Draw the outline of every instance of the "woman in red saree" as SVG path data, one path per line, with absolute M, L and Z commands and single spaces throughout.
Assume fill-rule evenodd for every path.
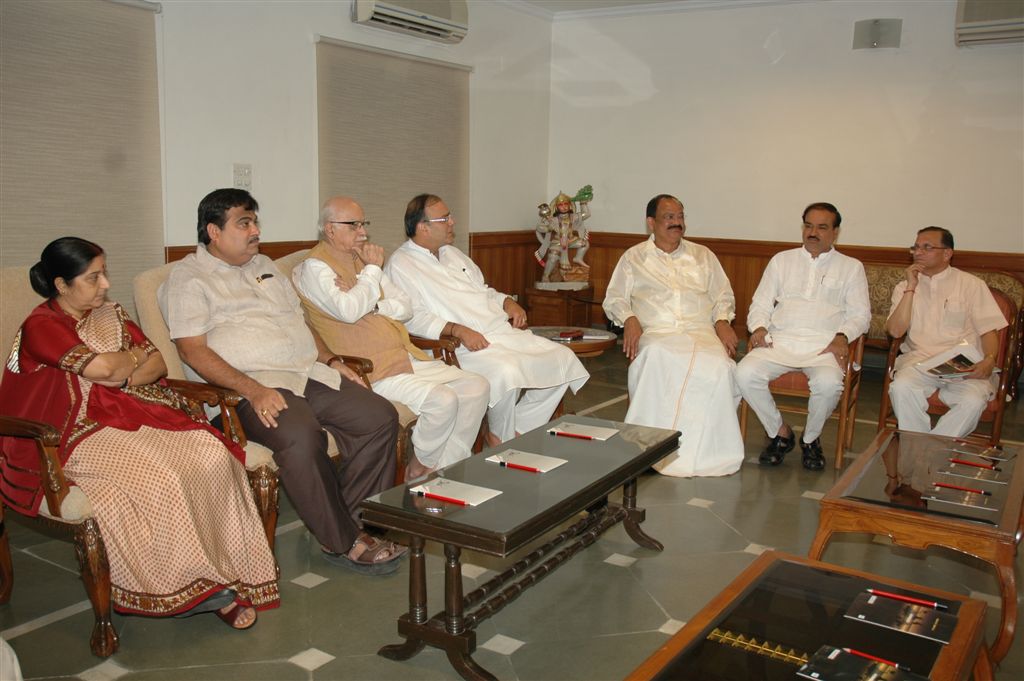
M 118 304 L 106 301 L 108 283 L 103 250 L 95 244 L 71 236 L 51 242 L 30 272 L 32 287 L 47 300 L 34 309 L 19 330 L 0 387 L 0 412 L 49 423 L 61 432 L 60 453 L 66 477 L 86 493 L 106 542 L 114 608 L 123 613 L 163 616 L 213 611 L 231 626 L 243 630 L 256 622 L 256 610 L 279 605 L 276 567 L 243 470 L 244 453 L 203 420 L 194 420 L 182 407 L 179 396 L 164 385 L 165 364 L 160 354 Z M 37 514 L 43 496 L 37 471 L 39 462 L 33 441 L 3 437 L 0 442 L 0 491 L 5 503 L 28 515 Z

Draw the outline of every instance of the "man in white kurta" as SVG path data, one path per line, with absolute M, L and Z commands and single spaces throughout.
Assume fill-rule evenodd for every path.
M 728 475 L 738 470 L 745 455 L 736 413 L 740 396 L 734 378 L 736 335 L 729 324 L 734 317 L 735 301 L 731 286 L 716 256 L 706 247 L 684 240 L 685 222 L 682 204 L 672 196 L 658 195 L 648 203 L 647 222 L 652 238 L 625 251 L 611 276 L 603 306 L 608 319 L 624 327 L 624 352 L 630 360 L 628 383 L 630 405 L 625 418 L 628 423 L 681 430 L 680 448 L 654 466 L 663 474 L 681 477 Z
M 369 357 L 375 365 L 370 377 L 373 391 L 393 401 L 404 404 L 419 417 L 411 436 L 414 451 L 405 474 L 410 480 L 469 457 L 488 403 L 489 385 L 486 378 L 430 358 L 411 344 L 402 322 L 413 316 L 410 298 L 383 273 L 384 249 L 368 241 L 364 210 L 355 200 L 337 196 L 323 203 L 319 223 L 321 241 L 292 272 L 293 282 L 301 295 L 311 323 L 332 351 Z
M 487 286 L 480 270 L 472 260 L 452 245 L 455 221 L 445 203 L 434 195 L 419 195 L 410 202 L 405 215 L 405 229 L 409 239 L 390 256 L 384 271 L 410 297 L 414 315 L 405 323 L 411 333 L 429 338 L 437 338 L 444 334 L 455 335 L 462 343 L 456 354 L 463 369 L 486 376 L 490 384 L 488 419 L 492 445 L 547 423 L 568 386 L 576 391 L 588 380 L 589 374 L 571 350 L 526 331 L 526 313 L 513 299 Z
M 795 436 L 789 425 L 784 422 L 769 388 L 769 382 L 787 372 L 799 370 L 806 374 L 811 394 L 808 403 L 808 416 L 801 440 L 803 466 L 810 470 L 823 470 L 825 463 L 819 438 L 825 422 L 832 413 L 842 394 L 845 369 L 849 360 L 849 343 L 868 331 L 871 315 L 867 282 L 863 266 L 859 261 L 837 252 L 833 246 L 840 230 L 841 216 L 833 204 L 816 202 L 805 209 L 802 216 L 802 247 L 777 253 L 769 262 L 751 302 L 746 322 L 750 331 L 749 352 L 738 364 L 737 379 L 742 395 L 759 418 L 770 440 L 759 459 L 762 464 L 777 466 L 794 446 Z
M 974 430 L 982 413 L 995 392 L 996 377 L 993 373 L 998 349 L 998 331 L 1008 324 L 986 284 L 979 278 L 950 266 L 954 243 L 950 231 L 937 227 L 928 227 L 918 232 L 915 244 L 911 249 L 914 261 L 906 270 L 905 279 L 894 287 L 891 311 L 886 323 L 886 331 L 895 338 L 906 335 L 895 368 L 895 377 L 888 388 L 899 429 L 960 438 Z M 931 376 L 915 364 L 950 349 L 964 340 L 981 358 L 961 379 L 943 379 Z M 951 408 L 933 427 L 927 411 L 927 400 L 937 389 L 940 400 Z

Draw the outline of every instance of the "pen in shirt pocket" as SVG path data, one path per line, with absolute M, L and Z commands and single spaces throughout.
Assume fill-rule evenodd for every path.
M 256 283 L 261 284 L 264 280 L 275 277 L 273 273 L 265 273 L 267 274 L 260 275 L 256 277 Z

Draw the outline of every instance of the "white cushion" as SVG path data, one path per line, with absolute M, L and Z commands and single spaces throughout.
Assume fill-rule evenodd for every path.
M 85 494 L 78 486 L 70 485 L 69 492 L 62 502 L 60 510 L 61 518 L 56 518 L 50 514 L 45 498 L 39 508 L 39 515 L 55 520 L 66 522 L 79 522 L 93 515 L 91 503 Z

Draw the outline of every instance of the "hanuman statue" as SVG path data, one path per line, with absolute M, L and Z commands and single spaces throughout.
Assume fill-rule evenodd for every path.
M 565 279 L 564 274 L 571 269 L 590 269 L 583 259 L 589 247 L 589 233 L 583 222 L 590 217 L 589 203 L 593 198 L 593 191 L 591 185 L 586 185 L 572 198 L 561 191 L 550 203 L 538 206 L 540 218 L 536 231 L 540 246 L 535 253 L 535 259 L 544 267 L 542 282 L 549 282 L 556 265 L 560 266 L 559 278 L 555 280 Z M 576 249 L 571 265 L 569 255 L 570 249 Z M 550 205 L 554 205 L 553 213 Z

